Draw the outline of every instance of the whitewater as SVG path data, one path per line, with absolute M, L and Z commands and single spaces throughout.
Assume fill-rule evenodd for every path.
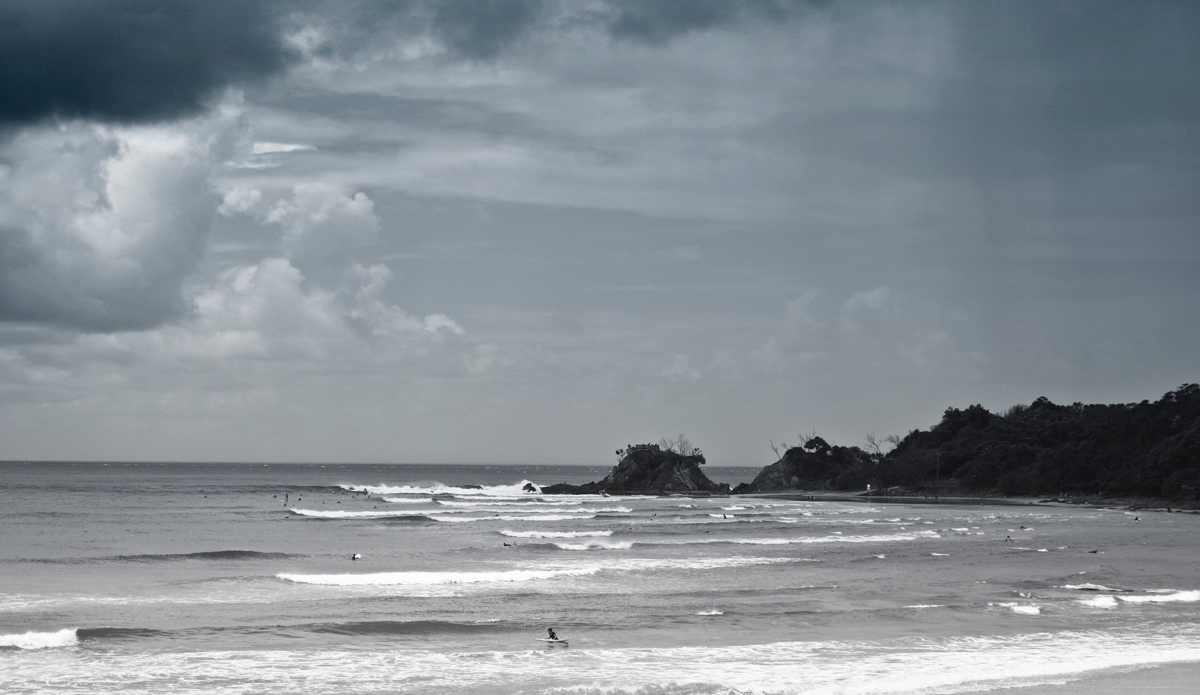
M 0 693 L 391 693 L 870 694 L 1038 693 L 1135 674 L 1147 680 L 1176 668 L 1200 669 L 1200 516 L 1049 506 L 903 505 L 759 497 L 552 496 L 539 493 L 541 485 L 598 480 L 607 470 L 572 467 L 33 463 L 5 463 L 0 475 Z M 755 470 L 708 468 L 710 478 L 734 484 L 752 478 Z M 570 642 L 566 648 L 538 642 L 549 627 Z

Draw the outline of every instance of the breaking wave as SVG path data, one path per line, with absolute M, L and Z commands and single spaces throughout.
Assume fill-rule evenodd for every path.
M 274 575 L 280 579 L 294 583 L 336 586 L 418 586 L 520 582 L 576 576 L 589 576 L 605 571 L 706 570 L 798 562 L 789 558 L 731 557 L 671 559 L 618 559 L 584 564 L 578 563 L 551 564 L 535 568 L 500 570 L 440 572 L 436 571 L 410 571 L 355 574 L 307 574 L 285 573 Z
M 466 487 L 450 486 L 434 481 L 427 484 L 403 485 L 366 485 L 344 484 L 337 486 L 344 490 L 379 495 L 405 494 L 410 495 L 446 495 L 520 498 L 532 494 L 523 489 L 527 485 L 532 485 L 531 481 L 523 480 L 512 485 L 472 486 Z
M 54 632 L 27 632 L 19 634 L 0 634 L 0 648 L 20 649 L 24 650 L 45 649 L 72 646 L 78 644 L 77 629 L 73 628 L 67 628 Z
M 548 514 L 535 516 L 503 516 L 499 515 L 470 517 L 464 516 L 436 515 L 429 515 L 430 519 L 441 522 L 459 523 L 481 521 L 555 521 L 591 519 L 596 517 L 592 514 L 585 515 Z
M 1090 607 L 1110 609 L 1117 607 L 1117 599 L 1112 596 L 1102 595 L 1078 600 L 1079 603 Z
M 565 576 L 582 576 L 596 573 L 600 567 L 585 567 L 538 570 L 519 570 L 468 572 L 391 572 L 364 574 L 329 574 L 323 575 L 279 574 L 278 578 L 297 583 L 315 584 L 335 586 L 362 586 L 367 585 L 408 586 L 504 582 L 521 582 Z
M 607 537 L 612 535 L 612 531 L 587 531 L 567 532 L 545 531 L 520 531 L 502 530 L 498 532 L 507 537 L 522 538 L 535 538 L 539 539 L 552 538 L 570 538 L 593 537 Z
M 941 538 L 938 533 L 930 531 L 912 533 L 865 536 L 854 536 L 836 535 L 809 537 L 775 538 L 693 538 L 674 540 L 648 541 L 639 541 L 638 545 L 675 545 L 716 544 L 773 545 L 844 543 L 869 543 L 906 541 L 929 538 Z
M 626 550 L 632 548 L 635 543 L 631 542 L 593 541 L 586 541 L 582 543 L 553 543 L 554 546 L 560 549 L 576 551 L 581 550 Z
M 1144 595 L 1118 596 L 1121 601 L 1131 603 L 1166 603 L 1187 602 L 1187 603 L 1200 601 L 1200 590 L 1192 590 L 1190 591 L 1182 591 L 1166 592 L 1155 594 Z
M 430 517 L 410 512 L 392 511 L 329 511 L 292 508 L 288 511 L 301 516 L 324 519 L 381 519 L 430 520 Z

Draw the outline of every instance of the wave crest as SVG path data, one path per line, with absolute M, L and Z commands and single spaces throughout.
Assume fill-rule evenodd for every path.
M 533 570 L 516 570 L 473 572 L 425 572 L 419 571 L 360 574 L 333 574 L 321 575 L 280 574 L 276 577 L 292 582 L 336 586 L 410 586 L 504 582 L 518 582 L 567 576 L 579 576 L 593 574 L 599 571 L 597 567 Z
M 20 634 L 8 634 L 0 635 L 0 647 L 4 647 L 29 650 L 65 647 L 77 645 L 78 641 L 76 628 L 67 628 L 54 632 L 28 632 Z
M 583 531 L 569 532 L 547 531 L 522 531 L 502 530 L 498 532 L 507 537 L 520 538 L 534 538 L 538 539 L 559 538 L 569 539 L 571 538 L 594 537 L 607 537 L 612 535 L 612 531 Z

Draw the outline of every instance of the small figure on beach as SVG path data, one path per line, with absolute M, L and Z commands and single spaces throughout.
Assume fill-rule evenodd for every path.
M 1010 536 L 1006 536 L 1005 542 L 1013 542 Z
M 360 557 L 362 557 L 360 553 L 354 553 L 351 558 L 353 560 L 357 560 L 362 558 Z

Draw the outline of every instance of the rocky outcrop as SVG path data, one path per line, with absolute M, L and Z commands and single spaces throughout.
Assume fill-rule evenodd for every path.
M 740 483 L 732 492 L 736 494 L 804 489 L 813 490 L 840 489 L 861 489 L 866 487 L 872 461 L 867 453 L 856 447 L 831 446 L 822 438 L 813 436 L 800 446 L 789 448 L 777 462 L 762 469 L 751 483 Z
M 639 494 L 724 494 L 730 491 L 729 484 L 712 482 L 699 468 L 706 462 L 703 455 L 698 453 L 686 455 L 653 444 L 630 446 L 618 452 L 622 457 L 620 461 L 604 479 L 580 485 L 562 483 L 542 487 L 542 494 L 598 494 L 602 493 Z

